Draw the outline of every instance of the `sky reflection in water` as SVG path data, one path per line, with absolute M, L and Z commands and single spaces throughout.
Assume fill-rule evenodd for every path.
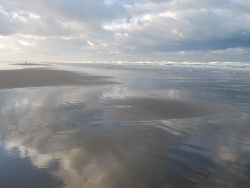
M 110 76 L 116 74 L 117 78 L 122 84 L 117 84 L 102 86 L 55 88 L 39 88 L 4 90 L 0 92 L 1 115 L 0 130 L 0 187 L 15 187 L 19 186 L 28 187 L 162 187 L 212 187 L 216 186 L 229 187 L 246 187 L 250 182 L 250 158 L 249 99 L 247 95 L 250 87 L 246 87 L 250 77 L 236 78 L 226 72 L 202 72 L 194 68 L 188 71 L 178 67 L 174 67 L 162 70 L 159 75 L 157 69 L 143 70 L 118 70 L 103 67 L 102 73 Z M 143 97 L 161 98 L 190 101 L 204 105 L 204 100 L 208 100 L 214 103 L 218 103 L 234 110 L 223 113 L 178 119 L 160 119 L 128 121 L 113 121 L 107 116 L 107 112 L 111 110 L 119 111 L 127 110 L 131 107 L 104 102 L 138 96 Z M 90 66 L 86 71 L 94 72 L 94 68 Z

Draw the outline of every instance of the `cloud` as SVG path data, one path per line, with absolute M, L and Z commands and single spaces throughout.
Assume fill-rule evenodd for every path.
M 245 60 L 249 59 L 250 29 L 250 3 L 246 1 L 227 0 L 211 1 L 207 0 L 198 2 L 193 0 L 170 0 L 166 1 L 158 0 L 135 0 L 137 1 L 125 0 L 120 1 L 114 0 L 75 0 L 71 1 L 63 0 L 36 0 L 38 1 L 24 0 L 21 2 L 16 0 L 10 1 L 0 0 L 0 25 L 1 23 L 0 35 L 4 36 L 6 40 L 16 41 L 17 46 L 25 56 L 38 56 L 44 53 L 44 58 L 52 58 L 53 54 L 48 52 L 52 45 L 56 49 L 54 53 L 54 57 L 65 59 L 65 54 L 68 60 L 75 60 L 75 57 L 102 60 L 113 60 L 122 59 L 126 60 L 149 59 L 153 59 L 158 60 L 163 58 L 178 59 L 179 51 L 184 52 L 181 57 L 185 58 L 185 53 L 196 51 L 202 52 L 206 54 L 210 53 L 210 59 L 217 60 L 219 59 L 214 59 L 213 52 L 217 50 L 222 50 L 244 48 Z M 32 44 L 36 44 L 35 51 L 30 51 L 25 45 L 19 46 L 18 40 L 25 41 L 25 36 L 32 36 L 35 41 L 28 41 Z M 1 37 L 0 40 L 1 46 L 8 46 Z M 34 39 L 40 37 L 46 38 L 40 41 Z M 220 59 L 226 58 L 222 53 Z M 22 55 L 16 57 L 21 59 Z M 164 56 L 159 56 L 160 52 Z M 168 56 L 171 52 L 172 56 Z M 3 58 L 5 54 L 1 54 Z M 64 54 L 63 58 L 60 54 Z

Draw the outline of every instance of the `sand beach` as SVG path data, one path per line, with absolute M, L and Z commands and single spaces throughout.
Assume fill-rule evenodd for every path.
M 170 65 L 166 66 L 150 65 L 78 64 L 50 64 L 50 66 L 33 64 L 29 66 L 22 64 L 16 64 L 14 68 L 9 65 L 10 69 L 0 70 L 0 99 L 1 103 L 0 142 L 0 165 L 1 171 L 0 187 L 38 187 L 79 187 L 94 188 L 128 187 L 147 188 L 155 187 L 243 187 L 249 185 L 249 125 L 249 101 L 247 84 L 250 78 L 245 69 L 245 77 L 236 77 L 223 67 L 219 73 L 211 71 L 211 67 L 200 69 L 196 66 L 180 66 Z

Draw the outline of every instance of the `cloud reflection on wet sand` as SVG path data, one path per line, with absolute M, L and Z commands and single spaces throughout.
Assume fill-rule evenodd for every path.
M 183 102 L 186 98 L 179 98 L 185 95 L 179 90 L 180 95 L 175 99 L 163 99 L 145 93 L 137 97 L 139 91 L 132 92 L 133 88 L 123 84 L 123 91 L 118 83 L 113 85 L 82 87 L 65 87 L 18 89 L 0 91 L 1 115 L 0 129 L 1 147 L 0 153 L 1 169 L 5 169 L 9 167 L 10 177 L 6 178 L 5 174 L 2 170 L 1 182 L 10 187 L 16 187 L 16 182 L 29 179 L 33 180 L 40 179 L 45 187 L 84 187 L 88 188 L 111 187 L 201 187 L 245 187 L 249 184 L 250 144 L 248 137 L 250 130 L 248 126 L 250 116 L 235 109 L 231 110 L 222 105 L 202 106 L 206 103 L 193 104 L 192 101 Z M 27 181 L 22 183 L 27 187 L 34 187 L 34 181 Z M 22 175 L 15 175 L 23 168 Z

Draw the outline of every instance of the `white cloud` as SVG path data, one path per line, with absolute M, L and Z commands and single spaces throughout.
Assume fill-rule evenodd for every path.
M 247 53 L 248 53 L 249 50 L 248 50 L 244 48 L 227 48 L 229 49 L 217 50 L 213 51 L 213 53 L 218 54 L 236 54 L 241 55 Z
M 216 60 L 213 55 L 216 51 L 229 51 L 225 49 L 245 49 L 242 53 L 245 55 L 243 61 L 249 59 L 250 37 L 250 7 L 249 3 L 245 1 L 225 0 L 218 1 L 170 0 L 166 1 L 156 0 L 135 0 L 137 1 L 125 0 L 120 1 L 114 0 L 78 0 L 68 1 L 64 0 L 60 1 L 52 0 L 51 1 L 41 0 L 34 1 L 28 0 L 19 1 L 15 0 L 11 1 L 0 0 L 0 35 L 7 39 L 12 38 L 12 41 L 16 40 L 16 47 L 20 44 L 25 57 L 29 56 L 38 57 L 43 54 L 44 60 L 54 57 L 60 57 L 63 59 L 67 56 L 69 60 L 79 60 L 75 57 L 82 59 L 107 60 L 127 59 L 132 60 L 153 58 L 156 60 L 163 58 L 156 54 L 164 53 L 169 59 L 175 59 L 178 55 L 180 51 L 186 53 L 196 51 L 200 53 L 208 54 L 212 60 Z M 48 51 L 51 47 L 55 48 L 54 55 Z M 7 59 L 12 59 L 13 56 L 6 55 L 1 57 Z M 217 53 L 222 60 L 224 57 L 225 53 Z M 30 51 L 29 46 L 31 43 L 36 50 Z M 4 45 L 9 46 L 9 44 L 0 42 Z M 14 56 L 21 59 L 22 55 L 18 56 Z M 31 38 L 35 39 L 32 43 Z M 183 58 L 186 55 L 182 53 Z M 172 56 L 168 56 L 171 52 Z
M 6 48 L 6 45 L 2 44 L 0 44 L 0 48 Z
M 36 44 L 37 43 L 24 41 L 22 40 L 18 40 L 18 43 L 24 46 L 35 46 Z
M 91 47 L 95 46 L 95 44 L 90 41 L 87 41 L 87 44 Z

